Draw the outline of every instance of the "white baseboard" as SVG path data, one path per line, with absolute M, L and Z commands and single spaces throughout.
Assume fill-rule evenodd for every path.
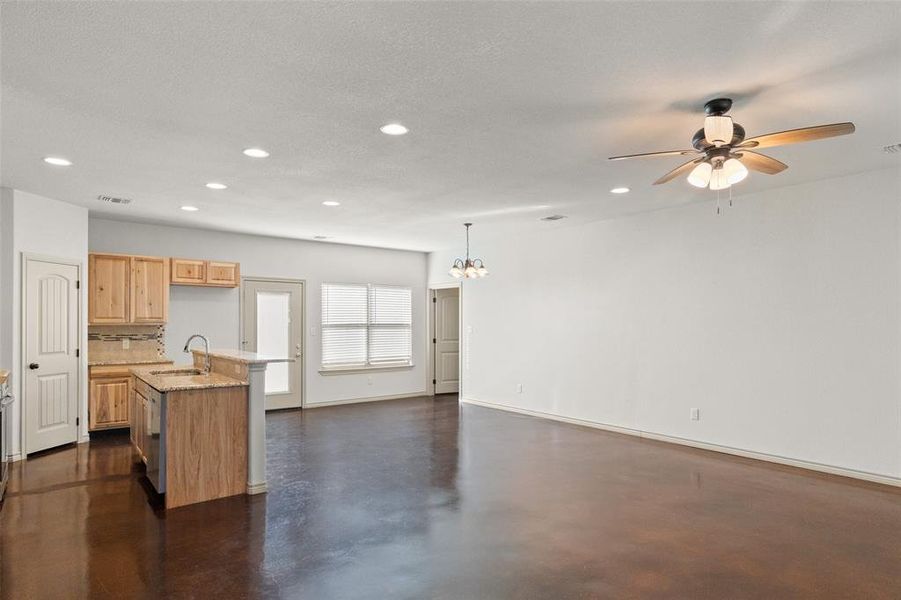
M 266 493 L 268 489 L 268 486 L 266 482 L 262 482 L 264 483 L 250 484 L 251 483 L 246 484 L 246 494 L 251 495 Z
M 469 398 L 460 397 L 460 402 L 541 418 L 629 435 L 641 438 L 686 446 L 805 469 L 887 485 L 901 487 L 901 478 L 840 467 L 765 453 L 715 444 L 684 438 L 590 421 L 537 411 L 525 409 Z
M 10 454 L 10 460 L 11 462 L 15 462 L 20 461 L 24 459 L 24 455 L 20 452 L 16 453 Z
M 428 392 L 424 390 L 420 392 L 394 395 L 389 395 L 349 399 L 329 401 L 307 404 L 302 408 L 308 409 L 331 406 L 362 403 L 390 400 L 409 398 L 428 396 Z

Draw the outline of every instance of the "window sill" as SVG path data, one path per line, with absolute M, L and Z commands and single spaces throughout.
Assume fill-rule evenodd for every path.
M 405 365 L 370 366 L 362 367 L 346 367 L 324 368 L 319 369 L 319 374 L 329 376 L 334 375 L 353 374 L 377 372 L 404 371 L 413 369 L 414 365 L 409 364 Z

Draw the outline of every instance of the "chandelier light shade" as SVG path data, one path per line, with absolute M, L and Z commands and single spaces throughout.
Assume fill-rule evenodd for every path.
M 471 259 L 469 255 L 469 230 L 473 223 L 464 223 L 466 230 L 466 255 L 465 259 L 457 258 L 454 262 L 449 274 L 455 278 L 467 278 L 467 279 L 484 277 L 488 275 L 488 271 L 481 258 Z
M 740 182 L 746 178 L 748 174 L 748 169 L 738 160 L 734 158 L 730 158 L 724 162 L 723 167 L 729 184 L 735 184 Z
M 704 188 L 709 184 L 712 170 L 712 165 L 708 162 L 702 162 L 695 167 L 688 177 L 688 182 L 695 187 Z
M 731 142 L 733 135 L 733 122 L 731 117 L 719 115 L 720 116 L 707 116 L 704 121 L 704 135 L 707 142 L 718 148 Z
M 729 183 L 725 169 L 720 165 L 712 169 L 709 187 L 712 191 L 721 190 L 729 188 L 731 184 Z

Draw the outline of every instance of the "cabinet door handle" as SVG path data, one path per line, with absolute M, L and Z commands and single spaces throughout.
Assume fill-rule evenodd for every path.
M 34 370 L 38 369 L 39 368 L 39 364 L 37 363 L 30 363 L 29 365 L 29 369 Z

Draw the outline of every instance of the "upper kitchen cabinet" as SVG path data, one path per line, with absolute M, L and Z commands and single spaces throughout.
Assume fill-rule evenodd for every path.
M 133 323 L 147 324 L 166 323 L 168 315 L 169 285 L 169 262 L 167 258 L 136 256 L 131 258 L 131 274 L 132 280 L 131 299 L 131 318 Z
M 169 265 L 167 258 L 105 254 L 89 254 L 89 323 L 93 325 L 116 324 L 164 324 L 168 319 Z
M 204 285 L 206 280 L 206 261 L 190 259 L 171 258 L 171 283 L 185 285 Z
M 131 303 L 130 299 L 131 287 L 131 257 L 122 255 L 90 254 L 88 279 L 89 293 L 89 324 L 126 324 L 130 322 Z
M 170 267 L 171 275 L 171 284 L 176 285 L 186 285 L 220 287 L 238 287 L 240 283 L 240 268 L 239 263 L 218 261 L 207 261 L 192 259 L 172 258 Z
M 206 281 L 207 285 L 227 287 L 238 287 L 240 282 L 239 264 L 231 262 L 208 261 L 207 266 L 207 274 Z

